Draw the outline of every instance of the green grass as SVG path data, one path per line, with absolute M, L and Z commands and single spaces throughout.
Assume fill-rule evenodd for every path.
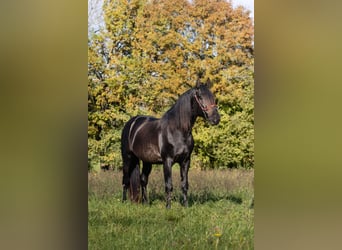
M 154 168 L 151 174 L 148 189 L 150 201 L 149 205 L 126 203 L 121 203 L 121 173 L 113 171 L 103 172 L 96 174 L 89 174 L 88 223 L 88 249 L 253 249 L 254 230 L 253 185 L 254 172 L 250 170 L 203 171 L 191 169 L 189 173 L 189 207 L 185 208 L 180 205 L 179 170 L 175 167 L 173 172 L 174 190 L 174 197 L 170 211 L 165 209 L 163 176 L 160 168 Z

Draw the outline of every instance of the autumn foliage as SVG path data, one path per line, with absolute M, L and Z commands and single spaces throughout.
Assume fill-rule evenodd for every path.
M 254 49 L 253 45 L 254 27 L 248 11 L 241 7 L 233 8 L 231 3 L 223 0 L 129 0 L 107 0 L 103 7 L 105 23 L 105 29 L 89 37 L 88 44 L 88 146 L 89 168 L 96 168 L 100 166 L 121 167 L 120 144 L 120 136 L 123 125 L 132 115 L 145 114 L 160 117 L 174 103 L 178 96 L 193 86 L 198 77 L 205 79 L 210 78 L 213 83 L 212 91 L 217 96 L 221 120 L 219 126 L 211 127 L 199 118 L 194 128 L 195 149 L 192 158 L 193 166 L 204 168 L 254 167 L 254 118 L 253 114 L 254 108 L 253 98 L 254 90 Z

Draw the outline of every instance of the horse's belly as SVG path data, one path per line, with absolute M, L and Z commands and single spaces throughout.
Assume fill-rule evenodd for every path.
M 138 158 L 145 162 L 154 163 L 161 163 L 162 161 L 159 149 L 156 145 L 148 144 L 147 144 L 139 149 L 137 153 L 136 151 L 136 156 L 137 154 Z

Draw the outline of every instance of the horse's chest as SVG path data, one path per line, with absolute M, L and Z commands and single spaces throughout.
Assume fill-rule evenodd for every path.
M 184 159 L 189 157 L 187 156 L 189 156 L 191 152 L 189 148 L 183 145 L 182 146 L 176 147 L 174 151 L 174 155 L 175 161 L 183 160 Z
M 171 137 L 168 137 L 166 143 L 164 143 L 164 148 L 162 151 L 169 156 L 173 157 L 176 161 L 181 160 L 188 157 L 191 153 L 193 148 L 193 139 L 191 135 L 184 137 L 184 136 L 180 134 L 176 134 Z

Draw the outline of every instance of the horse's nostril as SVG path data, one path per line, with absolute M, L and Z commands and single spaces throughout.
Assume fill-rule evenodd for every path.
M 220 118 L 219 117 L 215 117 L 212 119 L 210 119 L 210 123 L 213 125 L 217 125 L 220 121 Z

